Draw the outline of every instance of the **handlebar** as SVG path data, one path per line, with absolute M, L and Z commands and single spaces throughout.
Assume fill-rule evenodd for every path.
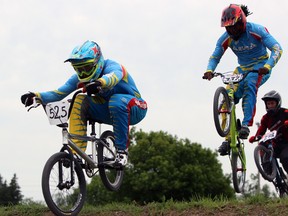
M 244 79 L 245 79 L 248 74 L 251 73 L 258 73 L 258 70 L 254 70 L 255 69 L 248 71 L 249 72 L 243 74 L 239 73 L 240 74 L 234 74 L 230 75 L 233 71 L 225 72 L 212 72 L 214 73 L 210 72 L 212 73 L 212 78 L 219 76 L 220 76 L 225 84 L 228 84 L 232 82 L 233 83 L 238 83 Z M 202 77 L 203 79 L 207 79 L 207 77 L 203 76 Z M 227 74 L 229 73 L 229 77 Z M 233 78 L 231 79 L 228 78 Z M 226 79 L 228 80 L 225 80 Z
M 32 105 L 30 105 L 27 111 L 29 112 L 32 108 L 36 108 L 41 105 L 42 105 L 45 111 L 45 104 L 43 104 L 43 100 L 42 102 L 41 98 L 37 97 L 35 97 L 34 96 Z M 75 92 L 70 100 L 68 100 L 71 104 L 70 108 L 69 106 L 69 111 L 68 115 L 70 118 L 70 114 L 73 106 L 71 105 L 73 105 L 77 95 L 80 93 L 83 93 L 84 92 L 82 88 L 81 90 L 79 90 Z
M 29 107 L 27 111 L 28 113 L 32 108 L 36 108 L 42 104 L 43 104 L 42 100 L 38 97 L 33 97 L 32 101 L 33 99 L 33 102 Z
M 249 138 L 249 142 L 252 143 L 260 141 L 263 136 L 261 135 L 259 135 L 255 137 L 254 140 L 250 140 Z

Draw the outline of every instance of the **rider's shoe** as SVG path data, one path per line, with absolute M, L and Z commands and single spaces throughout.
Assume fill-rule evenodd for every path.
M 117 150 L 116 158 L 115 160 L 115 164 L 120 165 L 123 167 L 127 165 L 128 161 L 128 152 L 125 150 Z
M 247 125 L 242 125 L 241 129 L 239 131 L 239 138 L 242 139 L 247 139 L 249 135 L 250 131 Z
M 222 143 L 218 149 L 218 153 L 219 152 L 221 156 L 224 156 L 229 154 L 229 150 L 230 144 L 228 140 L 226 140 L 223 142 Z

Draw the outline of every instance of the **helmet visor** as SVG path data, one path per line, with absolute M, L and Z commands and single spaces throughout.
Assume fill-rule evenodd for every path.
M 243 23 L 238 21 L 237 23 L 231 26 L 226 26 L 226 28 L 225 26 L 226 30 L 230 36 L 237 38 L 241 37 L 240 36 L 244 31 L 244 27 Z

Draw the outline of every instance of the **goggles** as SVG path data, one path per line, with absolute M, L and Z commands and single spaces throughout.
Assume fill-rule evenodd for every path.
M 87 62 L 79 64 L 76 64 L 72 65 L 74 69 L 77 73 L 79 77 L 79 78 L 84 79 L 88 77 L 95 71 L 97 64 L 98 63 L 93 60 L 92 62 Z

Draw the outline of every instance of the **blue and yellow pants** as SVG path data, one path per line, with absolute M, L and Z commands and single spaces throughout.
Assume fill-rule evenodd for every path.
M 69 121 L 69 132 L 73 134 L 82 135 L 86 135 L 87 131 L 87 123 L 88 119 L 92 119 L 92 120 L 113 126 L 113 129 L 115 137 L 115 143 L 117 149 L 124 150 L 129 147 L 129 126 L 134 125 L 138 123 L 145 117 L 147 110 L 147 105 L 145 101 L 141 99 L 135 97 L 131 95 L 123 94 L 113 94 L 108 102 L 103 98 L 99 96 L 89 96 L 82 94 L 76 97 L 71 113 Z M 87 146 L 87 142 L 78 140 L 73 140 L 84 152 Z

